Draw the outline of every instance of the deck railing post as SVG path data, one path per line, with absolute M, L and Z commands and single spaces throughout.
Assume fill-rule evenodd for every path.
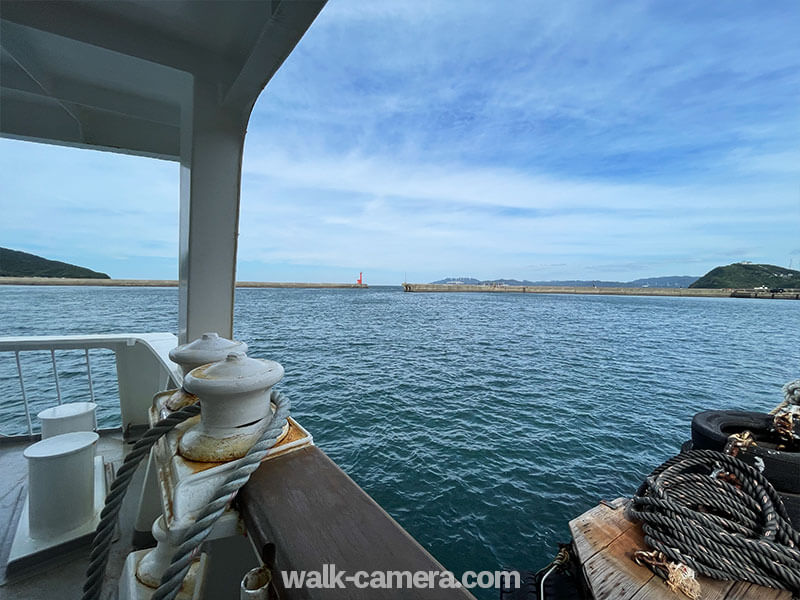
M 31 417 L 25 388 L 19 355 L 19 351 L 15 351 L 15 356 L 19 379 L 27 421 L 28 432 L 29 436 L 33 434 Z
M 55 352 L 52 347 L 50 350 L 51 355 L 51 359 L 57 395 L 57 400 L 59 405 L 63 404 L 62 403 L 58 373 L 57 369 L 55 356 Z
M 89 349 L 85 347 L 85 355 L 87 371 L 88 385 L 89 390 L 90 394 L 90 401 L 94 402 L 95 400 L 92 381 L 91 368 L 89 353 Z

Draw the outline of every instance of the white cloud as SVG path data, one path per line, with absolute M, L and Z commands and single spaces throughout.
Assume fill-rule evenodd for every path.
M 795 104 L 800 88 L 800 14 L 792 2 L 731 3 L 373 2 L 362 5 L 332 0 L 263 93 L 252 114 L 245 153 L 239 255 L 252 279 L 293 279 L 292 273 L 313 268 L 315 276 L 369 268 L 394 284 L 405 269 L 429 278 L 468 273 L 484 277 L 527 277 L 547 272 L 558 278 L 602 276 L 597 269 L 631 276 L 700 272 L 722 262 L 745 259 L 784 264 L 794 247 L 800 216 L 798 193 L 800 115 Z M 46 251 L 54 258 L 86 257 L 91 267 L 130 277 L 133 266 L 154 276 L 176 276 L 178 176 L 175 164 L 4 141 L 0 145 L 4 173 L 0 198 L 7 217 L 0 223 L 3 245 Z

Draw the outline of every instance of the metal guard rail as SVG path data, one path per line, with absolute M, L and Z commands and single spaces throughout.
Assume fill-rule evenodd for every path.
M 95 401 L 89 349 L 109 349 L 115 352 L 121 406 L 120 410 L 124 428 L 131 425 L 146 424 L 146 410 L 153 392 L 180 385 L 182 378 L 179 369 L 168 359 L 168 352 L 178 344 L 176 336 L 169 333 L 137 333 L 133 334 L 100 334 L 84 335 L 0 337 L 0 352 L 14 352 L 18 376 L 29 436 L 33 435 L 33 427 L 20 359 L 20 352 L 31 351 L 49 351 L 58 405 L 62 400 L 55 350 L 84 350 L 89 396 L 91 401 Z M 137 382 L 136 371 L 142 370 L 151 376 Z M 158 382 L 152 381 L 156 373 Z

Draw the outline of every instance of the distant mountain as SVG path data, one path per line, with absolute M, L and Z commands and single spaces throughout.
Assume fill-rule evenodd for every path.
M 685 288 L 689 287 L 699 278 L 695 276 L 668 276 L 664 277 L 659 277 L 638 279 L 625 284 L 625 287 L 636 287 Z
M 713 289 L 728 288 L 754 288 L 764 286 L 771 288 L 800 288 L 800 271 L 764 264 L 754 264 L 745 262 L 714 268 L 691 285 L 692 288 L 709 288 Z
M 466 277 L 458 278 L 454 278 L 450 277 L 452 278 L 447 278 L 433 282 L 433 284 L 462 284 L 477 285 L 481 283 L 479 280 L 472 278 Z
M 658 287 L 687 288 L 699 277 L 687 276 L 667 276 L 661 277 L 638 279 L 630 282 L 587 280 L 563 280 L 537 281 L 506 279 L 486 280 L 482 281 L 472 278 L 447 278 L 431 283 L 438 284 L 457 284 L 457 283 L 474 285 L 491 284 L 496 284 L 512 286 L 536 286 L 569 287 Z
M 11 277 L 40 277 L 110 279 L 109 275 L 78 266 L 58 261 L 49 260 L 32 254 L 0 247 L 0 276 Z

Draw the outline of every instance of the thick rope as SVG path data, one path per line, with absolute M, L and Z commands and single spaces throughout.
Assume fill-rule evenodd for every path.
M 788 590 L 800 595 L 800 533 L 792 528 L 782 501 L 772 486 L 759 471 L 730 455 L 710 450 L 693 450 L 669 459 L 649 476 L 632 501 L 630 515 L 642 522 L 646 544 L 676 564 L 687 566 L 699 574 L 721 580 L 741 580 L 764 586 Z
M 189 569 L 201 543 L 209 536 L 214 524 L 225 511 L 238 490 L 248 481 L 250 476 L 258 467 L 269 450 L 278 441 L 289 414 L 290 402 L 283 394 L 273 390 L 271 394 L 271 400 L 276 406 L 276 411 L 268 427 L 243 458 L 238 459 L 235 469 L 229 473 L 225 480 L 205 507 L 201 510 L 196 519 L 183 536 L 169 567 L 162 577 L 160 586 L 152 596 L 152 600 L 173 600 L 180 590 L 183 580 Z
M 149 453 L 154 443 L 180 423 L 200 412 L 200 405 L 191 405 L 173 413 L 161 420 L 144 434 L 135 444 L 124 460 L 123 464 L 117 473 L 105 502 L 92 544 L 89 565 L 83 590 L 82 600 L 97 600 L 100 596 L 114 530 L 124 497 L 131 480 L 139 464 Z
M 786 403 L 793 405 L 800 406 L 800 379 L 798 379 L 785 384 L 782 389 Z

